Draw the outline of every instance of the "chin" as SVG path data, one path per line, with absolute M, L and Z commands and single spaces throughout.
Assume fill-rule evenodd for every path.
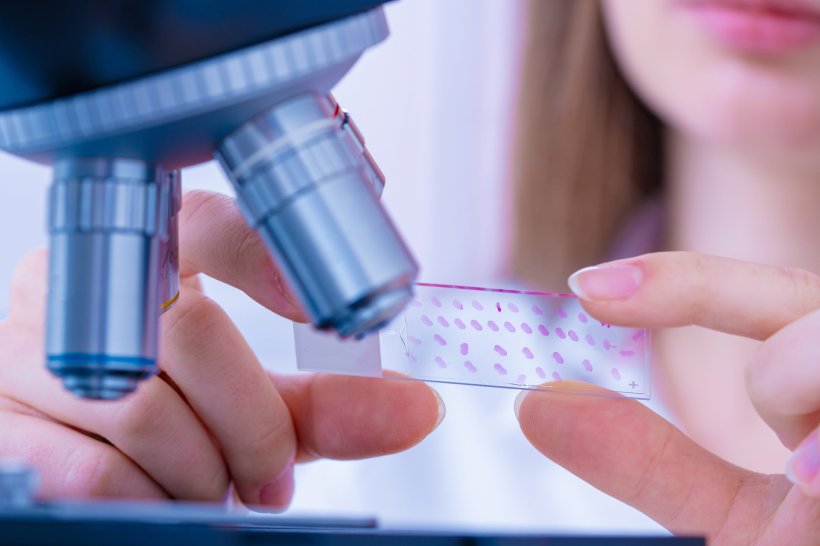
M 789 156 L 810 154 L 815 162 L 820 155 L 820 80 L 816 86 L 810 77 L 800 80 L 769 74 L 730 78 L 725 72 L 717 79 L 702 78 L 700 89 L 687 88 L 687 94 L 679 96 L 679 100 L 667 102 L 667 115 L 660 114 L 672 125 L 692 135 L 714 143 L 763 155 Z

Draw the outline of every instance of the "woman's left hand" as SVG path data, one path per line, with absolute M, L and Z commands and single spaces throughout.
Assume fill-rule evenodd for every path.
M 759 414 L 792 452 L 785 475 L 764 475 L 741 469 L 713 455 L 640 403 L 629 399 L 532 392 L 519 397 L 515 406 L 523 433 L 539 451 L 603 491 L 639 509 L 675 533 L 707 534 L 711 544 L 762 544 L 817 545 L 820 538 L 820 277 L 808 272 L 679 252 L 652 254 L 581 270 L 569 280 L 588 312 L 600 320 L 617 325 L 657 328 L 696 325 L 763 341 L 753 362 L 747 364 L 747 391 Z

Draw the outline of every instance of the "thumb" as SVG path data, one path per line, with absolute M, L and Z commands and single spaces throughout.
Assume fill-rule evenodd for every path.
M 598 396 L 583 396 L 559 392 L 568 386 L 577 391 L 578 387 L 568 381 L 550 384 L 550 392 L 524 391 L 516 401 L 516 412 L 524 435 L 541 453 L 602 491 L 636 508 L 673 532 L 715 535 L 729 519 L 730 512 L 735 510 L 742 489 L 765 478 L 727 463 L 695 444 L 672 425 L 638 402 L 602 389 L 594 388 Z M 755 523 L 761 519 L 744 521 L 744 529 L 732 530 L 740 535 L 754 531 Z M 587 393 L 594 387 L 584 385 Z

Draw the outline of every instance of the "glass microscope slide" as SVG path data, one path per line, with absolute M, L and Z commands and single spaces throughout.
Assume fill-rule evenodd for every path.
M 307 325 L 294 325 L 298 370 L 380 377 L 389 370 L 417 380 L 522 389 L 557 390 L 582 394 L 606 395 L 602 390 L 588 387 L 594 385 L 627 397 L 645 399 L 650 398 L 650 332 L 646 329 L 618 327 L 598 321 L 586 313 L 575 296 L 564 294 L 418 283 L 414 300 L 406 310 L 380 333 L 361 340 L 341 340 L 334 335 L 320 332 Z

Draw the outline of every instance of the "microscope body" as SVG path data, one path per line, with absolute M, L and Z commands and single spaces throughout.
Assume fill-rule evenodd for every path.
M 42 2 L 34 8 L 16 4 L 0 8 L 0 77 L 11 83 L 0 90 L 0 148 L 19 156 L 54 166 L 54 179 L 49 196 L 50 253 L 46 343 L 47 365 L 73 393 L 86 398 L 115 399 L 135 390 L 139 381 L 157 372 L 158 316 L 178 298 L 177 218 L 181 202 L 179 169 L 217 157 L 236 191 L 238 203 L 249 223 L 257 229 L 315 326 L 358 338 L 388 323 L 410 300 L 418 267 L 378 201 L 385 181 L 355 125 L 329 93 L 366 49 L 388 36 L 380 0 L 305 1 L 295 5 L 261 0 L 120 2 Z

